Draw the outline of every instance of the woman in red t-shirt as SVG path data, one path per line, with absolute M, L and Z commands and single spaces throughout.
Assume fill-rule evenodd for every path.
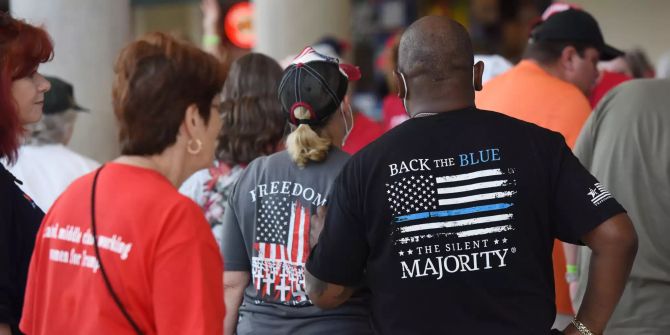
M 113 91 L 114 110 L 119 123 L 119 136 L 122 156 L 74 182 L 56 201 L 47 214 L 39 231 L 30 266 L 21 330 L 29 334 L 221 334 L 224 315 L 222 280 L 223 266 L 220 254 L 202 212 L 194 202 L 178 193 L 177 188 L 191 173 L 211 165 L 221 125 L 219 95 L 225 76 L 220 64 L 213 56 L 164 34 L 154 32 L 130 44 L 121 52 L 114 69 L 116 74 Z

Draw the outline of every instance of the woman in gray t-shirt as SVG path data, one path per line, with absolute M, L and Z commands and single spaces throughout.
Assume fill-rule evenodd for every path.
M 346 93 L 349 81 L 358 79 L 360 75 L 357 68 L 344 64 L 339 64 L 339 60 L 319 54 L 308 46 L 284 72 L 279 88 L 279 99 L 293 129 L 286 141 L 286 150 L 254 160 L 241 174 L 230 195 L 223 222 L 222 246 L 225 264 L 224 282 L 227 312 L 225 326 L 226 333 L 251 334 L 371 334 L 367 306 L 367 294 L 362 290 L 347 303 L 336 309 L 326 311 L 313 306 L 305 291 L 304 265 L 321 228 L 310 223 L 318 208 L 327 205 L 330 188 L 349 156 L 340 149 L 354 124 Z

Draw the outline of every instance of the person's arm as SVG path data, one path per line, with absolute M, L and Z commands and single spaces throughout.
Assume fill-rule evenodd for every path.
M 312 217 L 313 224 L 317 226 L 324 226 L 318 237 L 318 243 L 312 248 L 305 266 L 305 284 L 308 297 L 318 307 L 327 309 L 337 307 L 346 301 L 354 292 L 353 287 L 357 287 L 363 279 L 369 251 L 361 205 L 363 196 L 359 188 L 361 184 L 360 170 L 357 162 L 353 159 L 346 164 L 333 184 L 333 188 L 329 196 L 327 214 L 325 209 L 317 210 L 318 218 Z
M 321 206 L 317 208 L 316 215 L 312 215 L 311 218 L 309 242 L 310 251 L 315 247 L 321 234 L 325 221 L 325 217 L 327 210 L 327 206 Z
M 4 323 L 0 323 L 0 335 L 12 335 L 11 329 L 9 325 L 9 324 Z
M 313 275 L 305 268 L 305 284 L 307 294 L 313 304 L 322 309 L 331 309 L 337 307 L 349 299 L 354 292 L 354 288 L 323 281 Z M 324 206 L 317 209 L 317 215 L 312 215 L 310 231 L 310 244 L 311 250 L 315 248 L 324 226 L 327 209 L 328 208 Z
M 560 135 L 553 140 L 558 140 L 558 145 L 551 145 L 546 152 L 548 159 L 554 159 L 550 173 L 552 184 L 552 197 L 551 216 L 554 221 L 555 236 L 564 242 L 575 244 L 586 244 L 592 251 L 593 255 L 590 263 L 587 287 L 588 302 L 584 300 L 575 318 L 597 335 L 603 331 L 622 293 L 632 265 L 637 246 L 637 235 L 624 209 L 602 183 L 589 173 L 566 145 Z M 570 325 L 565 330 L 567 334 L 580 334 L 574 326 Z
M 574 301 L 576 295 L 579 287 L 579 275 L 580 275 L 578 270 L 579 266 L 578 262 L 579 252 L 580 246 L 569 243 L 562 243 L 564 253 L 566 262 L 566 280 L 569 286 L 569 292 L 571 301 Z
M 587 170 L 592 170 L 593 164 L 593 156 L 595 141 L 595 132 L 597 128 L 599 117 L 603 113 L 602 108 L 596 108 L 590 115 L 582 127 L 573 149 L 573 153 Z M 584 247 L 570 243 L 563 243 L 564 252 L 566 263 L 566 281 L 568 281 L 570 297 L 571 303 L 575 312 L 579 309 L 576 302 L 580 300 L 578 296 L 583 291 L 583 287 L 580 291 L 580 282 L 579 278 L 582 274 L 579 272 L 580 264 L 580 249 Z
M 315 277 L 306 270 L 305 269 L 306 288 L 307 294 L 314 305 L 323 309 L 331 309 L 339 306 L 350 298 L 354 291 L 354 288 L 325 282 Z
M 588 283 L 584 299 L 576 318 L 595 334 L 602 334 L 608 321 L 612 314 L 624 289 L 628 277 L 637 251 L 637 235 L 628 215 L 621 213 L 607 220 L 581 238 L 592 251 L 592 255 L 589 270 Z M 573 325 L 569 325 L 564 331 L 566 335 L 580 334 Z
M 564 241 L 563 245 L 565 258 L 566 259 L 566 263 L 568 266 L 573 265 L 575 265 L 578 259 L 578 251 L 579 246 L 569 243 L 565 243 Z
M 243 299 L 244 291 L 250 280 L 250 273 L 245 271 L 224 271 L 224 291 L 226 311 L 227 311 L 224 321 L 224 334 L 235 334 L 238 320 L 238 311 Z

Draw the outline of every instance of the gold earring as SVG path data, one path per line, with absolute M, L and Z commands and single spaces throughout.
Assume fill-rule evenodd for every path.
M 197 139 L 193 140 L 194 139 L 190 139 L 188 142 L 187 146 L 187 150 L 189 154 L 195 155 L 199 154 L 202 149 L 203 144 L 201 140 Z M 192 143 L 195 143 L 196 145 L 196 149 L 192 148 Z

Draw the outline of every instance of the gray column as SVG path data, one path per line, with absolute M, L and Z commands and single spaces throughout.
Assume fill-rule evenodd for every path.
M 254 21 L 257 37 L 256 51 L 264 53 L 279 60 L 291 55 L 296 54 L 301 51 L 304 46 L 315 42 L 320 38 L 327 34 L 350 40 L 351 32 L 351 4 L 349 0 L 254 0 L 255 14 Z
M 11 10 L 14 17 L 26 19 L 31 24 L 43 25 L 53 38 L 55 49 L 55 57 L 51 62 L 41 66 L 40 73 L 56 76 L 73 83 L 76 99 L 80 105 L 90 108 L 90 113 L 80 113 L 70 145 L 76 151 L 102 162 L 109 160 L 118 155 L 117 127 L 112 108 L 111 97 L 114 61 L 120 50 L 130 40 L 130 0 L 11 0 Z

